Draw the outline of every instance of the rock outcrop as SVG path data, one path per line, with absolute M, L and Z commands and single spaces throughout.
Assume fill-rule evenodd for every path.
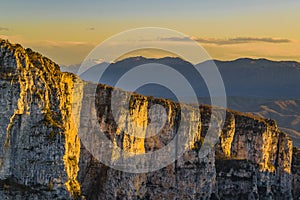
M 80 109 L 84 103 L 83 99 L 91 84 L 83 82 L 75 75 L 60 72 L 58 65 L 37 53 L 17 45 L 13 45 L 1 39 L 0 45 L 0 199 L 293 199 L 299 199 L 299 150 L 293 149 L 292 142 L 287 135 L 281 132 L 274 121 L 255 117 L 228 110 L 219 143 L 212 148 L 208 148 L 204 154 L 200 150 L 210 124 L 211 106 L 201 106 L 187 118 L 195 123 L 195 129 L 186 126 L 184 135 L 193 141 L 187 146 L 184 155 L 171 164 L 154 172 L 134 174 L 120 171 L 110 168 L 99 162 L 80 140 L 77 126 L 79 115 L 85 115 Z M 166 145 L 174 136 L 174 130 L 178 128 L 181 109 L 192 109 L 187 105 L 181 108 L 179 104 L 163 99 L 157 99 L 127 92 L 103 85 L 97 85 L 96 99 L 97 119 L 106 136 L 117 146 L 134 154 L 141 154 L 159 149 Z M 148 116 L 148 111 L 151 105 L 158 104 L 165 108 L 167 115 L 166 125 L 161 130 L 160 134 L 146 138 L 136 138 L 129 134 L 134 131 L 130 127 L 120 130 L 112 115 L 110 101 L 113 90 L 122 93 L 130 100 L 130 115 L 143 130 L 149 121 Z M 122 157 L 109 151 L 105 153 L 113 160 Z
M 218 193 L 222 199 L 292 199 L 291 189 L 292 177 L 291 173 L 292 155 L 292 142 L 287 135 L 278 130 L 276 123 L 271 120 L 265 120 L 233 112 L 229 112 L 227 116 L 230 116 L 226 122 L 229 126 L 224 127 L 220 140 L 221 148 L 216 147 L 216 165 L 217 171 Z M 228 146 L 231 148 L 224 150 L 224 146 Z M 227 144 L 228 141 L 233 141 L 229 144 Z
M 39 54 L 34 52 L 29 49 L 25 49 L 19 45 L 14 45 L 10 44 L 6 41 L 1 40 L 0 57 L 0 70 L 1 76 L 0 80 L 1 94 L 0 146 L 1 150 L 0 155 L 0 178 L 4 189 L 1 190 L 2 199 L 23 199 L 27 197 L 30 199 L 39 199 L 39 197 L 44 195 L 48 198 L 59 198 L 70 194 L 77 197 L 80 193 L 80 186 L 76 179 L 78 170 L 78 166 L 80 151 L 80 142 L 71 117 L 71 94 L 75 77 L 74 75 L 66 73 L 61 73 L 57 64 Z M 21 188 L 27 187 L 31 190 Z

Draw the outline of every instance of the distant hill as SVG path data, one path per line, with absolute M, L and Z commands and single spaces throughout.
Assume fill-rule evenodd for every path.
M 206 67 L 210 62 L 215 62 L 221 74 L 225 84 L 226 90 L 228 96 L 256 97 L 271 98 L 282 98 L 287 99 L 300 97 L 300 92 L 299 88 L 300 82 L 300 63 L 292 61 L 280 61 L 280 62 L 263 59 L 256 59 L 243 58 L 232 61 L 220 61 L 216 60 L 212 61 L 208 61 L 196 65 L 197 68 Z
M 155 77 L 159 75 L 172 84 L 176 85 L 181 93 L 176 95 L 188 98 L 188 97 L 184 90 L 180 90 L 180 84 L 172 75 L 166 72 L 162 75 L 160 71 L 158 75 L 158 71 L 159 65 L 164 65 L 169 66 L 176 70 L 185 77 L 193 88 L 198 96 L 208 96 L 208 91 L 206 86 L 202 78 L 192 64 L 179 58 L 169 57 L 162 58 L 158 59 L 153 59 L 141 57 L 132 57 L 111 64 L 103 63 L 94 66 L 89 69 L 80 75 L 81 79 L 87 81 L 98 82 L 113 86 L 115 86 L 117 82 L 124 74 L 138 66 L 147 64 L 147 67 L 153 69 L 146 75 Z M 140 88 L 136 92 L 149 96 L 160 97 L 169 99 L 173 100 L 177 100 L 174 94 L 166 87 L 161 86 L 157 84 L 149 84 L 145 86 Z M 102 74 L 102 77 L 99 77 L 99 74 Z M 124 86 L 123 89 L 129 89 Z M 142 76 L 137 78 L 143 78 Z

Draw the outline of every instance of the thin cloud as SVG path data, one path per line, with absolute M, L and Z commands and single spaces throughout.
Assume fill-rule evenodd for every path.
M 269 38 L 260 38 L 244 37 L 236 37 L 238 38 L 233 38 L 228 40 L 229 44 L 230 42 L 237 43 L 241 43 L 258 42 L 275 43 L 290 43 L 291 41 L 292 40 L 285 39 Z
M 166 38 L 160 38 L 161 41 L 188 41 L 193 40 L 201 43 L 219 45 L 232 45 L 237 44 L 254 43 L 258 42 L 273 43 L 288 43 L 292 42 L 291 40 L 287 39 L 276 38 L 264 37 L 260 38 L 254 37 L 240 37 L 225 39 L 206 38 L 190 37 L 170 37 Z
M 9 29 L 5 27 L 0 27 L 0 31 L 9 31 Z
M 91 48 L 95 46 L 95 44 L 87 42 L 81 41 L 64 41 L 44 40 L 28 40 L 24 39 L 22 35 L 16 35 L 12 36 L 2 35 L 0 33 L 0 38 L 3 39 L 8 40 L 13 43 L 17 43 L 21 44 L 26 47 L 35 48 L 43 48 L 41 49 L 50 48 L 57 48 L 61 49 L 66 48 L 78 48 L 76 47 L 85 48 Z
M 85 29 L 88 31 L 94 31 L 96 29 L 93 27 L 89 27 Z
M 46 40 L 48 41 L 42 41 L 44 45 L 52 46 L 55 47 L 70 46 L 91 46 L 92 44 L 87 42 L 75 41 L 52 41 Z M 38 42 L 36 41 L 33 43 L 38 43 L 38 44 L 42 42 Z
M 24 41 L 24 40 L 22 35 L 4 35 L 0 34 L 0 39 L 8 40 L 13 43 L 23 43 Z
M 164 38 L 159 38 L 160 41 L 190 41 L 192 40 L 190 39 L 195 40 L 192 36 L 191 38 L 188 37 L 168 37 Z

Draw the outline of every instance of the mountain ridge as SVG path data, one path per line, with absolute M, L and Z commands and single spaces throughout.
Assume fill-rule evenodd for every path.
M 264 58 L 257 58 L 245 57 L 241 57 L 239 58 L 238 58 L 230 60 L 212 59 L 207 60 L 194 64 L 195 65 L 202 64 L 206 62 L 213 62 L 226 63 L 230 63 L 240 61 L 261 61 L 275 63 L 286 63 L 290 64 L 299 65 L 300 67 L 300 62 L 292 60 L 275 60 Z M 126 60 L 132 60 L 141 59 L 145 60 L 149 59 L 155 61 L 155 60 L 168 59 L 175 59 L 173 60 L 179 59 L 186 62 L 189 62 L 183 59 L 184 58 L 168 56 L 159 58 L 152 58 L 141 56 L 134 56 L 132 57 L 128 57 L 121 60 L 118 60 L 114 62 L 102 62 L 105 63 L 110 64 Z M 62 64 L 63 68 L 74 67 L 80 67 L 81 63 L 77 64 L 71 65 L 63 65 Z
M 199 64 L 203 63 L 204 62 L 210 62 L 210 61 L 226 63 L 229 62 L 246 61 L 259 61 L 275 63 L 286 63 L 295 64 L 300 66 L 300 62 L 292 60 L 275 60 L 264 58 L 256 58 L 246 57 L 243 57 L 234 59 L 230 60 L 227 60 L 213 59 L 205 61 L 198 63 Z

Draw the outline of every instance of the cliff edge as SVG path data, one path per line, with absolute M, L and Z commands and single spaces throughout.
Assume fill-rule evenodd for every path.
M 196 134 L 184 155 L 173 163 L 155 172 L 133 174 L 115 170 L 104 165 L 95 158 L 80 141 L 75 116 L 85 114 L 78 111 L 83 102 L 83 96 L 88 93 L 91 83 L 85 83 L 73 74 L 60 72 L 59 66 L 50 60 L 37 53 L 18 45 L 11 44 L 7 41 L 0 40 L 0 199 L 299 199 L 299 149 L 293 148 L 291 139 L 284 133 L 279 130 L 275 121 L 260 118 L 233 111 L 227 110 L 226 117 L 219 141 L 215 146 L 207 151 L 204 156 L 199 153 L 210 122 L 211 107 L 202 105 L 197 110 L 189 119 L 197 124 Z M 130 152 L 138 154 L 160 149 L 174 137 L 173 131 L 178 125 L 178 113 L 181 108 L 177 103 L 164 99 L 157 99 L 127 92 L 99 84 L 97 88 L 96 101 L 96 111 L 99 124 L 109 138 L 116 145 Z M 158 104 L 166 108 L 167 122 L 160 134 L 145 139 L 135 138 L 129 134 L 132 130 L 128 127 L 125 131 L 119 132 L 116 124 L 113 119 L 110 102 L 112 91 L 123 93 L 127 98 L 131 98 L 130 109 L 130 116 L 143 127 L 148 125 L 148 110 L 151 105 Z M 114 159 L 119 155 L 109 155 Z M 183 134 L 189 136 L 190 132 L 188 131 Z

